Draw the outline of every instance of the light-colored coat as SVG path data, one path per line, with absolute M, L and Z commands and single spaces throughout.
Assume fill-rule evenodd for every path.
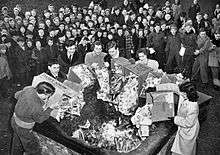
M 178 129 L 171 151 L 174 153 L 182 155 L 195 155 L 196 153 L 196 141 L 199 131 L 200 126 L 199 123 L 198 119 L 199 109 L 197 102 L 191 102 L 187 99 L 184 99 L 184 97 L 180 95 L 179 105 L 178 109 L 178 113 L 176 117 L 175 115 L 174 122 L 177 126 L 178 124 Z

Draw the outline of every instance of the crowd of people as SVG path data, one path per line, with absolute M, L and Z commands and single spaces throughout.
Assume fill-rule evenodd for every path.
M 105 7 L 96 2 L 91 2 L 89 6 L 85 7 L 80 7 L 75 4 L 62 6 L 59 9 L 50 4 L 45 10 L 41 11 L 34 9 L 24 12 L 19 4 L 12 9 L 6 7 L 2 7 L 0 18 L 0 65 L 0 86 L 3 93 L 6 92 L 6 82 L 11 79 L 17 86 L 24 86 L 30 84 L 34 76 L 46 72 L 51 73 L 51 76 L 58 77 L 58 73 L 64 79 L 70 67 L 78 64 L 85 63 L 94 67 L 105 65 L 108 60 L 115 56 L 138 62 L 147 64 L 153 68 L 161 69 L 165 72 L 170 73 L 181 73 L 192 81 L 196 81 L 199 75 L 201 80 L 204 85 L 208 84 L 209 78 L 209 72 L 211 72 L 214 85 L 217 89 L 220 85 L 219 79 L 220 41 L 220 7 L 217 3 L 215 9 L 211 15 L 206 13 L 202 14 L 198 0 L 193 0 L 192 4 L 188 10 L 184 11 L 179 0 L 177 0 L 172 4 L 167 0 L 163 6 L 150 5 L 143 0 L 136 0 L 134 3 L 128 0 L 124 0 L 120 6 L 115 6 L 111 8 Z

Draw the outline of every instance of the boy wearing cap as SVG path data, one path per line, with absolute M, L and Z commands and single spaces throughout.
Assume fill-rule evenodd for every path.
M 6 51 L 6 46 L 2 44 L 0 44 L 0 98 L 1 96 L 3 97 L 7 97 L 7 79 L 8 81 L 11 77 L 11 74 L 9 66 L 5 55 Z

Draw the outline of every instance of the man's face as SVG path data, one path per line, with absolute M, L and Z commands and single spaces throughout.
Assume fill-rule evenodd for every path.
M 98 56 L 102 51 L 102 46 L 100 45 L 95 45 L 94 50 L 94 51 Z
M 57 18 L 55 18 L 53 22 L 54 22 L 55 25 L 59 25 L 59 19 Z
M 206 36 L 206 32 L 200 32 L 199 34 L 201 38 L 207 37 Z
M 103 22 L 103 19 L 100 15 L 98 18 L 98 22 L 101 23 Z
M 215 34 L 215 38 L 216 40 L 220 40 L 220 34 Z
M 143 8 L 141 6 L 139 9 L 139 13 L 142 14 L 143 12 Z
M 31 11 L 32 16 L 36 17 L 34 16 L 36 16 L 36 11 L 34 10 Z
M 39 35 L 40 36 L 44 36 L 44 31 L 42 29 L 38 31 Z
M 171 34 L 174 35 L 176 34 L 177 30 L 175 28 L 171 28 Z
M 116 11 L 115 9 L 115 13 L 117 16 L 120 12 L 120 10 L 118 8 Z
M 82 19 L 82 14 L 80 12 L 77 16 L 78 19 Z
M 196 4 L 198 3 L 198 0 L 193 0 L 193 3 Z
M 113 38 L 113 37 L 110 33 L 108 36 L 109 41 L 110 40 L 114 39 Z
M 41 47 L 41 42 L 39 41 L 36 42 L 36 46 L 39 50 Z
M 45 12 L 44 15 L 47 19 L 48 18 L 50 17 L 50 13 L 49 12 Z
M 53 40 L 48 40 L 48 45 L 51 46 L 53 45 Z
M 47 103 L 49 99 L 52 95 L 53 94 L 38 94 L 39 98 L 45 102 L 46 103 Z
M 64 30 L 65 27 L 62 23 L 59 27 L 59 28 L 61 31 Z
M 191 26 L 186 26 L 185 28 L 186 32 L 189 32 L 191 30 Z
M 136 15 L 134 14 L 133 15 L 132 13 L 131 18 L 133 21 L 136 17 Z
M 58 74 L 60 70 L 60 65 L 58 64 L 53 64 L 50 66 L 48 66 L 48 68 L 53 75 L 58 75 Z
M 166 28 L 166 24 L 162 24 L 161 27 L 162 30 L 165 30 Z
M 48 8 L 49 11 L 52 12 L 54 11 L 54 7 L 51 5 L 49 5 Z
M 202 14 L 201 16 L 200 14 L 196 16 L 197 21 L 198 20 L 201 20 L 202 18 Z
M 76 50 L 76 45 L 73 45 L 69 47 L 66 47 L 68 55 L 69 54 L 74 54 Z
M 50 31 L 49 34 L 50 37 L 54 37 L 55 35 L 54 31 Z
M 28 47 L 32 47 L 32 42 L 30 41 L 28 41 L 27 44 Z
M 106 10 L 105 13 L 107 16 L 110 15 L 110 11 L 108 10 Z
M 123 30 L 121 29 L 118 30 L 118 35 L 121 36 L 122 36 L 123 32 Z
M 24 46 L 24 42 L 23 41 L 19 41 L 18 43 L 20 46 Z
M 160 26 L 157 25 L 155 28 L 155 31 L 158 32 L 160 31 Z
M 117 49 L 114 47 L 113 47 L 109 49 L 108 52 L 112 57 L 115 57 L 116 56 L 118 52 L 118 47 Z
M 139 53 L 138 56 L 140 61 L 141 60 L 142 61 L 147 60 L 147 56 L 143 53 Z

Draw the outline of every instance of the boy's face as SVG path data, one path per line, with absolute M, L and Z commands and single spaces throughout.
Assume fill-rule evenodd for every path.
M 140 53 L 138 54 L 139 60 L 143 61 L 147 59 L 147 57 L 144 53 Z
M 98 56 L 102 51 L 102 45 L 95 45 L 94 50 L 94 51 Z
M 52 74 L 58 75 L 58 74 L 60 70 L 60 65 L 58 64 L 53 64 L 50 66 L 48 66 L 48 68 Z
M 110 56 L 115 57 L 116 56 L 118 52 L 118 48 L 113 47 L 108 50 L 109 55 L 112 55 Z
M 66 47 L 68 53 L 70 54 L 74 54 L 76 50 L 76 45 L 73 45 L 69 47 Z

